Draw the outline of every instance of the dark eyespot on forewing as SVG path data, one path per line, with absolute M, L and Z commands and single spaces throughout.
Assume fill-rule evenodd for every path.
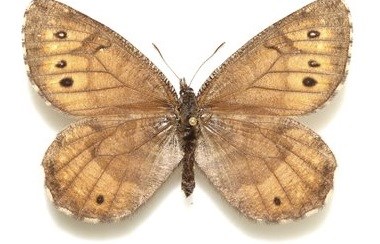
M 67 32 L 63 31 L 59 31 L 55 33 L 54 36 L 59 39 L 63 39 L 67 38 Z
M 74 82 L 74 81 L 71 77 L 67 77 L 62 79 L 61 78 L 60 82 L 59 82 L 62 87 L 64 87 L 68 88 L 73 86 Z
M 310 60 L 308 63 L 309 67 L 316 68 L 321 66 L 321 64 L 314 60 Z
M 306 87 L 314 87 L 317 83 L 317 82 L 314 78 L 310 77 L 307 77 L 303 79 L 303 85 Z
M 322 34 L 318 31 L 316 30 L 313 30 L 309 31 L 307 35 L 308 37 L 308 38 L 312 39 L 317 38 Z

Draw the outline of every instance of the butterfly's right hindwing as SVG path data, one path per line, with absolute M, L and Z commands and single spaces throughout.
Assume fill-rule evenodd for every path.
M 233 115 L 229 118 L 220 118 L 213 116 L 202 125 L 196 156 L 196 161 L 198 165 L 214 185 L 222 194 L 230 204 L 248 217 L 257 220 L 272 222 L 278 222 L 291 219 L 297 219 L 304 216 L 309 212 L 321 208 L 324 204 L 327 196 L 333 186 L 333 178 L 336 165 L 334 156 L 322 139 L 311 130 L 289 118 L 279 118 L 266 116 L 244 117 L 237 117 Z

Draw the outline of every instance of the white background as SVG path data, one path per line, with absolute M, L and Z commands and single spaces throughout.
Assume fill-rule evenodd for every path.
M 375 1 L 346 1 L 352 12 L 354 28 L 354 42 L 350 72 L 344 88 L 326 108 L 301 120 L 321 135 L 335 154 L 339 165 L 336 173 L 334 194 L 332 200 L 323 211 L 307 219 L 284 225 L 257 224 L 243 217 L 223 200 L 203 176 L 197 175 L 197 186 L 191 200 L 185 200 L 180 188 L 180 175 L 178 170 L 146 205 L 130 218 L 119 223 L 92 225 L 76 221 L 56 211 L 45 195 L 43 184 L 44 175 L 40 164 L 46 149 L 58 133 L 72 120 L 45 105 L 43 101 L 31 88 L 24 68 L 21 41 L 21 29 L 24 12 L 30 0 L 9 1 L 0 8 L 1 27 L 0 82 L 1 115 L 0 202 L 1 243 L 14 243 L 18 241 L 46 243 L 88 243 L 97 242 L 132 243 L 308 243 L 348 242 L 379 243 L 380 167 L 379 150 L 379 130 L 380 74 L 379 31 L 380 15 Z M 168 61 L 177 73 L 190 79 L 201 62 L 222 42 L 227 43 L 204 68 L 194 81 L 193 87 L 197 89 L 210 73 L 225 59 L 249 39 L 266 27 L 310 2 L 310 0 L 218 1 L 179 1 L 135 0 L 131 1 L 99 0 L 85 1 L 65 0 L 64 2 L 100 21 L 123 35 L 155 63 L 178 88 L 178 83 L 151 46 L 152 41 L 157 44 Z

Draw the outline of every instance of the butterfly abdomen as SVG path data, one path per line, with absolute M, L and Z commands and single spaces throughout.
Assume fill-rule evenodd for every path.
M 196 101 L 196 97 L 192 89 L 186 85 L 185 81 L 181 81 L 180 102 L 179 115 L 178 132 L 181 138 L 181 144 L 184 155 L 183 159 L 181 161 L 183 166 L 182 175 L 182 189 L 187 197 L 191 195 L 195 186 L 194 173 L 194 168 L 195 158 L 194 154 L 196 149 L 199 129 L 197 120 L 198 116 L 197 113 L 198 109 Z

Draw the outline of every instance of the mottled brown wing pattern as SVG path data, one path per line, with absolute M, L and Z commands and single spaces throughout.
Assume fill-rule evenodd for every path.
M 278 222 L 284 220 L 300 218 L 310 211 L 322 207 L 326 197 L 332 188 L 333 182 L 333 174 L 336 166 L 334 156 L 319 136 L 309 129 L 289 118 L 253 116 L 234 116 L 221 118 L 213 115 L 203 122 L 196 154 L 196 160 L 199 166 L 211 181 L 227 200 L 233 206 L 250 218 L 272 222 Z
M 128 120 L 124 118 L 103 117 L 103 118 L 82 120 L 72 125 L 59 134 L 48 150 L 43 162 L 46 178 L 46 185 L 52 197 L 53 202 L 63 211 L 78 218 L 89 222 L 106 221 L 111 221 L 127 216 L 144 203 L 167 178 L 180 161 L 183 154 L 180 146 L 171 120 L 159 118 L 148 118 Z
M 200 121 L 201 129 L 196 157 L 196 161 L 205 174 L 227 200 L 241 212 L 252 219 L 273 222 L 278 222 L 300 218 L 322 207 L 328 194 L 333 186 L 333 177 L 336 164 L 334 156 L 326 144 L 312 131 L 291 119 L 282 116 L 302 115 L 321 107 L 333 94 L 336 89 L 345 79 L 351 41 L 351 28 L 348 10 L 340 0 L 318 0 L 301 9 L 273 25 L 251 40 L 239 50 L 212 74 L 201 90 L 198 96 L 198 104 L 201 109 Z
M 318 0 L 278 22 L 255 37 L 234 54 L 217 70 L 210 77 L 199 93 L 198 103 L 201 108 L 210 109 L 214 112 L 223 113 L 236 113 L 256 115 L 301 115 L 315 110 L 328 100 L 346 76 L 346 66 L 349 59 L 349 54 L 351 26 L 349 19 L 349 11 L 341 0 Z
M 107 27 L 63 4 L 52 0 L 39 0 L 33 2 L 25 14 L 24 39 L 24 44 L 26 52 L 25 61 L 29 68 L 29 76 L 44 98 L 61 110 L 74 115 L 86 116 L 140 114 L 145 112 L 154 113 L 166 113 L 178 104 L 175 92 L 164 76 L 149 60 L 127 41 Z
M 179 163 L 183 154 L 178 144 L 178 138 L 175 132 L 175 110 L 178 106 L 177 95 L 162 73 L 132 45 L 107 27 L 61 3 L 51 0 L 37 0 L 32 2 L 25 15 L 24 37 L 25 61 L 29 68 L 29 76 L 41 95 L 57 108 L 72 115 L 91 117 L 72 124 L 58 136 L 48 150 L 43 161 L 47 188 L 55 205 L 61 210 L 78 218 L 93 222 L 117 220 L 130 214 L 148 199 Z

